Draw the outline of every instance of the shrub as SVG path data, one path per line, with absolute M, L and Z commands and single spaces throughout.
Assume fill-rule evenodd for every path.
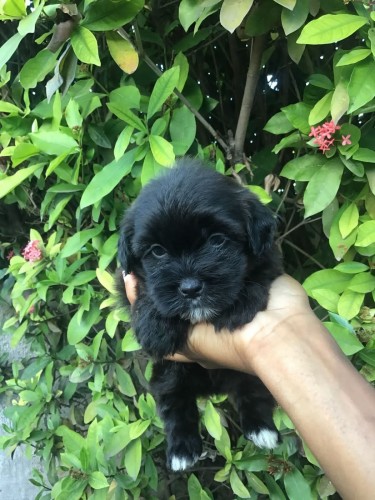
M 280 221 L 278 242 L 284 253 L 286 270 L 303 282 L 317 313 L 346 354 L 369 382 L 375 381 L 374 289 L 375 207 L 375 57 L 374 14 L 372 2 L 285 0 L 187 0 L 144 4 L 143 0 L 96 0 L 65 4 L 35 0 L 31 6 L 20 0 L 4 0 L 0 6 L 3 44 L 0 49 L 0 164 L 2 300 L 12 306 L 14 314 L 4 325 L 14 349 L 22 339 L 30 347 L 31 357 L 11 364 L 3 357 L 0 375 L 0 391 L 8 398 L 6 435 L 0 438 L 1 447 L 11 452 L 22 443 L 42 460 L 42 472 L 35 470 L 31 482 L 40 487 L 39 499 L 200 498 L 327 498 L 336 492 L 280 407 L 274 414 L 284 442 L 272 454 L 255 448 L 240 435 L 235 415 L 223 396 L 199 402 L 206 453 L 200 464 L 187 474 L 169 474 L 164 463 L 164 433 L 151 396 L 147 391 L 152 365 L 142 354 L 130 330 L 126 314 L 111 309 L 119 217 L 151 177 L 170 167 L 176 156 L 191 154 L 209 160 L 218 171 L 236 178 L 272 206 Z

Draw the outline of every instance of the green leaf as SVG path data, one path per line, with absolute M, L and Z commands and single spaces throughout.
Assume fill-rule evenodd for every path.
M 347 89 L 350 99 L 350 104 L 348 112 L 352 113 L 372 100 L 375 96 L 375 62 L 373 61 L 359 63 L 354 66 Z
M 275 480 L 271 475 L 268 474 L 264 476 L 264 481 L 268 489 L 269 499 L 272 500 L 287 500 L 282 490 L 278 484 Z
M 37 83 L 43 80 L 46 76 L 54 67 L 56 63 L 56 57 L 58 56 L 47 49 L 43 49 L 45 50 L 40 51 L 36 56 L 29 59 L 27 61 L 22 68 L 19 75 L 20 82 L 23 88 L 28 89 L 36 87 Z
M 243 483 L 239 477 L 235 469 L 233 468 L 230 474 L 230 485 L 234 494 L 241 498 L 246 498 L 246 499 L 250 498 L 250 494 L 248 490 Z
M 357 48 L 343 55 L 336 64 L 336 66 L 343 66 L 347 65 L 354 64 L 366 58 L 371 54 L 371 50 L 369 49 Z
M 369 272 L 366 272 L 355 275 L 349 283 L 347 289 L 353 291 L 361 293 L 365 293 L 372 292 L 375 288 L 375 277 Z
M 35 133 L 30 133 L 29 136 L 32 142 L 40 151 L 49 155 L 57 156 L 65 154 L 73 153 L 79 151 L 79 146 L 77 142 L 69 135 L 61 131 L 44 131 L 42 130 Z
M 336 124 L 347 111 L 349 106 L 349 96 L 346 85 L 340 82 L 337 85 L 334 91 L 331 102 L 331 113 L 332 119 Z
M 71 41 L 74 52 L 78 59 L 83 62 L 89 64 L 93 64 L 98 66 L 102 65 L 101 64 L 98 51 L 98 46 L 96 38 L 94 34 L 83 26 L 78 26 L 73 32 L 71 37 Z
M 341 260 L 344 256 L 354 244 L 356 239 L 357 234 L 357 230 L 354 230 L 345 238 L 342 237 L 339 227 L 339 222 L 343 212 L 347 206 L 342 206 L 339 211 L 335 215 L 330 229 L 329 236 L 329 243 L 334 255 L 337 260 Z
M 311 107 L 303 102 L 295 103 L 280 109 L 283 111 L 292 125 L 303 133 L 308 134 L 310 131 L 310 127 L 308 122 L 308 118 L 311 111 Z
M 132 126 L 126 126 L 117 138 L 114 149 L 114 156 L 116 161 L 118 161 L 122 156 L 128 147 L 134 130 Z
M 281 15 L 281 20 L 285 35 L 292 33 L 299 29 L 305 22 L 309 13 L 309 0 L 298 0 L 292 10 L 284 8 Z
M 334 292 L 339 293 L 343 292 L 351 278 L 350 275 L 345 274 L 333 269 L 327 269 L 325 270 L 321 270 L 314 273 L 307 278 L 303 284 L 303 286 L 308 294 L 308 295 L 312 296 L 314 290 L 319 289 L 329 289 Z
M 122 341 L 121 348 L 124 352 L 131 352 L 136 351 L 141 349 L 140 345 L 136 339 L 133 331 L 132 330 L 128 330 L 125 335 Z
M 330 112 L 331 107 L 331 103 L 333 95 L 333 92 L 331 91 L 324 96 L 315 104 L 313 108 L 310 112 L 308 120 L 309 125 L 314 125 L 320 122 L 325 119 Z
M 117 116 L 126 123 L 140 131 L 146 132 L 146 127 L 140 118 L 131 111 L 125 107 L 121 107 L 115 103 L 109 102 L 107 105 L 110 110 Z
M 246 15 L 249 11 L 252 6 L 254 0 L 224 0 L 220 12 L 220 21 L 221 25 L 231 33 L 240 25 Z
M 193 143 L 196 135 L 196 124 L 195 117 L 191 111 L 185 106 L 175 109 L 173 112 L 170 124 L 170 132 L 174 153 L 179 156 L 186 154 Z
M 67 337 L 69 345 L 74 345 L 84 339 L 89 332 L 92 327 L 98 320 L 100 316 L 100 312 L 98 308 L 91 306 L 89 311 L 83 311 L 80 309 L 74 314 L 69 323 L 67 330 Z
M 305 218 L 320 212 L 330 204 L 335 197 L 339 188 L 344 166 L 338 157 L 331 159 L 316 172 L 311 179 L 304 193 Z
M 293 130 L 294 126 L 290 122 L 285 114 L 281 111 L 271 117 L 266 124 L 263 129 L 264 130 L 273 134 L 282 134 L 287 133 Z
M 44 1 L 42 1 L 37 8 L 35 8 L 32 12 L 22 19 L 20 21 L 17 29 L 19 33 L 23 36 L 30 33 L 34 33 L 35 31 L 35 26 L 44 7 Z
M 297 1 L 298 0 L 274 0 L 276 3 L 290 10 L 292 10 L 295 8 Z
M 17 49 L 21 41 L 24 37 L 24 36 L 17 32 L 12 36 L 4 43 L 1 45 L 0 50 L 0 71 L 3 67 L 9 60 L 13 55 Z
M 297 468 L 293 467 L 293 469 L 284 475 L 284 484 L 285 488 L 288 498 L 293 499 L 313 500 L 310 487 L 307 481 L 300 471 Z
M 204 414 L 204 422 L 207 430 L 210 435 L 215 439 L 220 439 L 222 432 L 222 426 L 220 421 L 220 417 L 217 411 L 211 402 L 212 401 L 207 401 Z
M 300 132 L 294 132 L 288 136 L 283 138 L 272 150 L 273 153 L 277 154 L 283 149 L 289 147 L 300 147 L 304 145 L 304 141 L 301 139 L 301 135 Z
M 337 312 L 337 306 L 339 299 L 339 294 L 329 289 L 320 289 L 318 288 L 313 290 L 311 294 L 314 299 L 323 307 L 327 310 L 333 312 Z
M 364 348 L 362 344 L 353 333 L 343 326 L 336 323 L 330 322 L 323 322 L 324 326 L 328 329 L 346 356 L 347 355 L 352 355 Z M 345 297 L 339 309 L 344 308 L 344 313 L 348 312 L 348 308 L 352 307 L 350 303 L 346 303 L 352 298 L 350 294 Z
M 6 176 L 0 179 L 0 199 L 4 197 L 18 186 L 34 173 L 38 170 L 42 168 L 42 165 L 36 164 L 29 167 L 20 170 L 11 176 Z
M 179 73 L 180 71 L 179 66 L 175 66 L 164 72 L 158 79 L 154 87 L 150 97 L 147 114 L 147 119 L 150 120 L 154 114 L 160 110 L 166 100 L 172 93 L 178 84 L 179 80 Z
M 105 477 L 103 473 L 99 471 L 94 471 L 96 472 L 91 472 L 89 476 L 89 485 L 95 490 L 106 488 L 109 486 L 107 478 Z
M 68 238 L 60 254 L 60 258 L 66 258 L 79 252 L 83 250 L 87 242 L 99 234 L 103 229 L 103 223 L 91 229 L 79 231 L 72 236 Z
M 362 162 L 375 163 L 375 151 L 371 149 L 365 148 L 360 148 L 354 153 L 353 158 L 355 160 L 357 160 Z
M 348 37 L 368 22 L 367 19 L 356 15 L 346 14 L 328 14 L 322 16 L 317 19 L 310 22 L 304 27 L 297 43 L 318 45 L 332 43 L 342 40 Z
M 167 140 L 160 136 L 150 135 L 149 138 L 149 142 L 152 153 L 155 159 L 160 165 L 169 167 L 173 164 L 175 160 L 175 156 L 173 151 L 173 147 Z
M 345 290 L 341 296 L 338 303 L 338 311 L 339 315 L 348 320 L 349 320 L 356 316 L 359 312 L 363 302 L 365 294 L 349 290 Z
M 144 0 L 124 0 L 120 1 L 116 0 L 98 0 L 88 5 L 82 25 L 91 30 L 92 31 L 107 31 L 119 28 L 125 24 L 133 20 L 143 7 L 144 3 Z
M 133 441 L 127 446 L 125 454 L 125 465 L 127 472 L 132 479 L 135 480 L 137 479 L 140 469 L 142 457 L 142 446 L 140 438 Z
M 367 265 L 359 262 L 353 262 L 344 262 L 337 265 L 334 269 L 335 269 L 342 272 L 350 274 L 355 274 L 363 272 L 368 270 L 369 268 Z
M 23 371 L 20 377 L 20 379 L 24 380 L 28 380 L 35 376 L 35 375 L 41 371 L 51 362 L 51 358 L 49 357 L 41 357 L 30 363 Z
M 356 240 L 355 245 L 361 247 L 366 247 L 374 243 L 375 243 L 375 221 L 371 220 L 364 223 L 359 226 Z
M 136 390 L 133 383 L 130 375 L 118 364 L 115 365 L 116 374 L 118 382 L 118 387 L 121 393 L 129 397 L 132 397 L 136 395 Z
M 114 189 L 124 176 L 130 172 L 134 163 L 137 149 L 135 148 L 126 153 L 117 161 L 115 160 L 102 168 L 90 181 L 82 196 L 80 204 L 81 208 L 84 208 L 93 204 L 100 200 Z
M 308 80 L 310 84 L 314 86 L 319 88 L 323 88 L 328 90 L 332 90 L 333 88 L 333 84 L 330 79 L 326 76 L 321 74 L 314 74 L 310 76 Z
M 175 58 L 173 66 L 175 66 L 179 67 L 179 79 L 177 84 L 176 87 L 180 92 L 182 91 L 185 85 L 189 72 L 189 65 L 187 57 L 181 52 L 179 52 Z
M 344 211 L 341 216 L 339 220 L 339 229 L 341 234 L 344 239 L 358 226 L 359 216 L 359 212 L 356 203 L 351 203 Z
M 116 108 L 121 110 L 124 107 L 129 110 L 132 109 L 140 110 L 140 100 L 141 98 L 139 89 L 133 85 L 124 85 L 113 90 L 109 95 L 109 100 L 111 104 L 115 105 Z

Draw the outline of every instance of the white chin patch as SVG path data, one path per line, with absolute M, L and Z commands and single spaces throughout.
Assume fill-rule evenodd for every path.
M 181 315 L 182 318 L 188 320 L 193 324 L 197 324 L 195 323 L 210 321 L 216 314 L 215 310 L 214 310 L 210 308 L 201 308 L 197 307 L 192 309 L 188 312 Z
M 179 471 L 183 471 L 195 464 L 199 457 L 194 457 L 192 460 L 191 457 L 173 455 L 171 461 L 171 469 L 176 472 Z
M 262 429 L 257 432 L 253 432 L 246 434 L 246 438 L 252 441 L 257 447 L 271 449 L 277 447 L 278 443 L 278 436 L 277 432 L 272 430 L 266 429 Z

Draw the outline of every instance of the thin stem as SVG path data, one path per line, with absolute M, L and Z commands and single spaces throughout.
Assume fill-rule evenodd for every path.
M 302 254 L 317 265 L 318 267 L 322 269 L 326 269 L 322 264 L 309 254 L 296 245 L 290 241 L 288 240 L 284 240 L 283 244 L 284 243 L 288 244 L 291 247 Z

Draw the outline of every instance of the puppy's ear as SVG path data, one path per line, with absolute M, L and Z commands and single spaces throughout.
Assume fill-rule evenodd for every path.
M 247 200 L 245 212 L 247 237 L 248 237 L 248 242 L 253 254 L 256 256 L 260 256 L 264 252 L 270 249 L 274 240 L 275 231 L 276 229 L 276 221 L 271 211 L 266 207 L 256 198 L 251 196 L 252 197 Z
M 118 245 L 118 256 L 120 264 L 125 273 L 128 274 L 133 271 L 135 260 L 135 256 L 132 249 L 132 241 L 134 234 L 134 224 L 133 217 L 131 213 L 127 213 L 122 222 L 120 231 L 120 235 Z

